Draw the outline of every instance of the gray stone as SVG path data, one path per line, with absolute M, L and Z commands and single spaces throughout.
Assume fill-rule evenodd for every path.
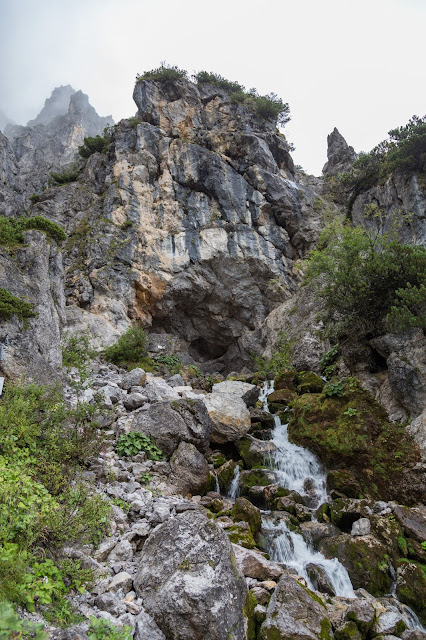
M 114 595 L 110 592 L 107 592 L 96 597 L 95 602 L 96 606 L 102 611 L 106 611 L 115 616 L 119 616 L 126 612 L 126 607 L 121 598 Z
M 237 565 L 244 576 L 254 578 L 260 581 L 278 580 L 284 572 L 284 568 L 280 564 L 267 560 L 262 552 L 255 549 L 246 549 L 233 543 L 233 551 L 235 555 Z
M 349 171 L 352 167 L 353 163 L 357 157 L 357 155 L 352 147 L 348 145 L 343 137 L 335 127 L 333 132 L 327 136 L 327 156 L 328 160 L 323 169 L 323 173 L 334 176 L 342 172 Z
M 141 368 L 135 368 L 123 376 L 120 386 L 124 389 L 127 390 L 135 386 L 143 385 L 146 379 L 146 375 L 145 371 Z
M 150 617 L 144 608 L 136 618 L 135 632 L 133 636 L 133 640 L 167 640 L 166 637 L 158 627 L 151 616 Z
M 206 460 L 193 444 L 185 442 L 181 442 L 171 458 L 170 463 L 172 473 L 171 478 L 171 482 L 175 484 L 183 494 L 191 493 L 192 494 L 202 494 L 206 490 L 209 477 L 209 468 Z
M 134 416 L 131 426 L 131 431 L 138 431 L 152 437 L 166 455 L 171 455 L 182 440 L 192 443 L 202 452 L 206 451 L 208 446 L 211 428 L 211 423 L 203 400 L 191 401 L 180 399 L 171 404 L 165 403 L 155 404 L 149 407 L 146 411 L 142 411 Z
M 178 387 L 185 386 L 185 382 L 181 375 L 180 374 L 176 374 L 167 379 L 167 383 L 169 386 L 174 387 Z
M 393 511 L 397 519 L 405 531 L 407 536 L 413 538 L 421 543 L 426 539 L 426 506 L 420 505 L 416 507 L 410 508 L 400 505 L 394 505 Z
M 244 581 L 232 565 L 230 544 L 225 535 L 216 525 L 199 512 L 189 511 L 170 519 L 155 530 L 149 537 L 142 550 L 139 568 L 135 580 L 135 592 L 142 597 L 144 608 L 166 637 L 184 638 L 188 640 L 229 640 L 245 640 L 243 608 L 246 594 Z
M 123 571 L 118 573 L 113 577 L 108 586 L 108 591 L 118 591 L 120 588 L 124 593 L 128 593 L 132 589 L 133 585 L 133 580 L 131 575 L 127 571 Z
M 122 397 L 122 393 L 121 389 L 117 386 L 113 386 L 112 384 L 108 384 L 98 389 L 99 394 L 100 394 L 104 397 L 107 404 L 116 404 L 121 401 Z
M 250 407 L 255 405 L 259 396 L 259 390 L 257 386 L 243 382 L 226 380 L 222 382 L 214 384 L 212 388 L 212 393 L 225 393 L 237 395 L 238 397 L 242 398 L 246 405 Z
M 310 595 L 309 591 L 305 589 L 290 575 L 284 574 L 281 578 L 271 599 L 267 611 L 267 617 L 261 628 L 260 635 L 261 640 L 268 640 L 273 637 L 298 640 L 311 640 L 324 638 L 325 634 L 331 634 L 331 624 L 328 617 L 326 608 Z
M 214 393 L 206 396 L 204 400 L 212 424 L 211 435 L 211 441 L 218 444 L 237 440 L 246 435 L 251 425 L 250 414 L 244 401 L 238 396 L 233 394 L 218 393 Z
M 154 378 L 147 381 L 147 382 L 144 388 L 144 396 L 146 397 L 147 401 L 152 403 L 157 402 L 168 402 L 180 399 L 180 397 L 178 393 L 162 379 Z
M 393 611 L 385 611 L 387 612 L 380 613 L 374 623 L 373 628 L 374 635 L 395 635 L 399 636 L 406 629 L 406 625 L 402 618 L 400 614 Z
M 117 539 L 109 539 L 102 543 L 95 552 L 94 556 L 97 560 L 101 562 L 105 561 L 109 554 L 112 550 L 117 544 Z
M 369 518 L 361 518 L 353 523 L 351 531 L 351 535 L 356 536 L 362 536 L 369 535 L 371 531 L 371 526 Z
M 132 560 L 133 556 L 133 550 L 131 544 L 126 540 L 121 540 L 113 549 L 109 555 L 107 560 L 111 563 L 116 562 L 123 562 Z
M 123 400 L 123 404 L 125 408 L 129 411 L 133 411 L 143 406 L 143 404 L 147 401 L 146 397 L 139 393 L 131 393 L 126 396 L 124 396 Z

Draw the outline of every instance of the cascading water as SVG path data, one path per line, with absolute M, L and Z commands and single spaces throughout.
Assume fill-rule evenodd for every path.
M 271 462 L 276 474 L 278 484 L 291 490 L 295 490 L 306 498 L 312 508 L 327 500 L 326 483 L 326 474 L 320 463 L 312 453 L 305 449 L 289 442 L 287 432 L 287 425 L 282 425 L 279 416 L 274 416 L 275 425 L 272 442 L 275 446 L 275 450 L 271 456 Z M 272 560 L 283 563 L 287 566 L 296 570 L 306 581 L 310 588 L 315 589 L 306 568 L 310 563 L 321 568 L 326 575 L 336 595 L 347 597 L 356 597 L 347 571 L 337 559 L 327 559 L 319 552 L 311 548 L 305 541 L 301 535 L 290 531 L 283 519 L 276 522 L 266 515 L 263 519 L 263 527 L 274 534 L 269 551 Z M 273 381 L 265 382 L 260 398 L 265 411 L 269 411 L 266 397 L 273 391 Z
M 238 464 L 237 464 L 234 471 L 234 475 L 228 490 L 227 498 L 228 497 L 233 500 L 235 500 L 239 495 L 239 488 L 240 472 L 240 468 Z

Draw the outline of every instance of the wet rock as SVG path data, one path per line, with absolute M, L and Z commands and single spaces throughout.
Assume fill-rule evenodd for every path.
M 347 534 L 342 534 L 336 537 L 324 539 L 320 545 L 320 551 L 328 558 L 337 557 L 346 568 L 351 579 L 354 589 L 363 588 L 376 597 L 389 592 L 392 582 L 389 572 L 389 560 L 386 546 L 382 544 L 373 536 L 353 537 Z
M 244 461 L 245 465 L 249 468 L 266 463 L 270 460 L 276 448 L 272 442 L 267 442 L 259 440 L 248 434 L 248 435 L 236 441 L 236 445 L 240 455 Z
M 419 566 L 412 562 L 401 562 L 397 570 L 397 583 L 396 592 L 399 600 L 414 609 L 422 623 L 426 625 L 426 577 L 422 569 L 422 565 Z
M 238 464 L 233 460 L 229 460 L 220 466 L 216 472 L 220 488 L 224 493 L 228 492 L 231 483 L 234 476 L 235 470 Z
M 144 608 L 165 636 L 197 640 L 202 637 L 208 640 L 245 640 L 243 607 L 246 595 L 244 581 L 234 568 L 231 559 L 231 548 L 225 534 L 200 512 L 185 512 L 169 520 L 159 527 L 150 535 L 143 548 L 135 582 L 135 590 L 143 600 Z
M 222 444 L 228 442 L 237 440 L 246 435 L 251 426 L 249 410 L 244 402 L 239 396 L 234 394 L 214 393 L 206 396 L 204 400 L 212 425 L 210 438 L 213 443 Z
M 339 531 L 337 527 L 330 523 L 324 523 L 313 520 L 315 521 L 304 522 L 300 524 L 300 530 L 303 538 L 315 548 L 317 548 L 323 539 L 335 536 L 339 534 Z
M 255 534 L 261 530 L 261 517 L 259 509 L 254 506 L 251 502 L 242 497 L 236 499 L 232 512 L 232 519 L 237 522 L 242 520 L 248 523 L 253 534 Z
M 322 593 L 326 593 L 331 596 L 335 596 L 336 594 L 333 586 L 324 569 L 319 565 L 311 563 L 306 565 L 306 571 L 315 591 L 318 591 Z
M 357 599 L 350 604 L 346 612 L 346 619 L 355 622 L 363 637 L 365 637 L 371 628 L 374 622 L 376 614 L 375 610 L 371 603 L 366 599 Z
M 233 548 L 237 564 L 243 575 L 249 577 L 262 581 L 266 581 L 270 580 L 277 581 L 284 572 L 284 568 L 277 563 L 268 561 L 260 551 L 253 549 L 249 550 L 233 544 Z
M 256 545 L 253 535 L 252 531 L 247 521 L 240 521 L 231 524 L 231 526 L 224 527 L 229 538 L 230 542 L 240 546 L 246 549 L 254 549 Z
M 327 487 L 328 491 L 335 490 L 350 498 L 358 498 L 361 492 L 361 488 L 359 482 L 351 472 L 343 469 L 328 471 L 327 478 Z
M 400 636 L 406 628 L 406 624 L 402 619 L 400 614 L 392 611 L 387 611 L 379 614 L 372 628 L 373 632 L 373 635 L 391 635 Z
M 426 539 L 426 506 L 422 505 L 411 508 L 399 505 L 393 505 L 393 511 L 397 519 L 403 527 L 407 535 L 415 539 L 421 543 Z
M 318 640 L 332 638 L 331 626 L 326 609 L 317 596 L 302 586 L 290 575 L 284 574 L 281 578 L 268 606 L 266 619 L 261 628 L 260 636 L 261 640 L 270 640 L 276 638 Z
M 185 442 L 181 442 L 171 458 L 170 463 L 172 473 L 171 478 L 171 482 L 175 484 L 183 494 L 189 493 L 194 494 L 201 494 L 206 491 L 209 474 L 208 464 L 205 458 L 196 448 L 193 444 Z
M 362 635 L 359 630 L 355 622 L 348 621 L 336 629 L 334 633 L 334 637 L 338 640 L 362 640 Z
M 234 394 L 242 399 L 249 408 L 255 405 L 259 396 L 259 390 L 257 386 L 243 382 L 227 380 L 213 385 L 212 389 L 212 393 L 219 393 Z

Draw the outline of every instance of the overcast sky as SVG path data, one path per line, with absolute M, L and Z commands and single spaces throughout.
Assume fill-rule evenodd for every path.
M 214 0 L 210 2 L 189 0 L 0 0 L 0 109 L 17 122 L 24 123 L 38 113 L 54 87 L 67 83 L 84 91 L 101 116 L 112 114 L 115 120 L 134 115 L 136 108 L 131 97 L 136 74 L 158 66 L 162 60 L 192 72 L 200 70 L 214 71 L 265 94 L 273 91 L 290 104 L 292 119 L 286 130 L 287 138 L 297 146 L 293 157 L 306 171 L 319 175 L 326 160 L 326 136 L 336 126 L 356 151 L 369 150 L 385 137 L 390 129 L 406 123 L 413 114 L 424 115 L 426 111 L 425 54 L 426 0 Z

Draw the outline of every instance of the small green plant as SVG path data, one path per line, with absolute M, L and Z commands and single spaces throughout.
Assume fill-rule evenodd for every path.
M 41 197 L 42 199 L 42 194 L 33 193 L 29 198 L 32 203 L 35 204 L 40 201 Z
M 113 504 L 124 511 L 125 513 L 129 513 L 131 506 L 128 502 L 117 497 L 113 496 L 111 499 L 112 504 Z
M 32 638 L 35 640 L 47 640 L 48 636 L 44 631 L 44 625 L 41 623 L 36 624 L 31 621 L 24 619 L 21 620 L 9 602 L 2 601 L 0 604 L 0 640 L 28 639 Z
M 421 547 L 425 552 L 426 550 L 426 541 L 422 541 L 421 546 Z
M 63 338 L 62 351 L 62 361 L 63 365 L 68 372 L 73 368 L 77 369 L 79 377 L 78 386 L 83 386 L 89 375 L 89 363 L 96 353 L 90 347 L 90 335 L 85 333 L 71 335 L 65 334 Z M 70 380 L 71 384 L 76 387 L 75 381 Z
M 130 328 L 123 334 L 120 337 L 115 344 L 105 349 L 104 354 L 105 359 L 116 364 L 129 366 L 138 363 L 146 354 L 146 347 L 147 337 L 145 332 L 141 327 L 136 325 Z
M 27 609 L 32 612 L 35 610 L 35 602 L 42 604 L 50 604 L 54 598 L 64 594 L 67 590 L 63 581 L 60 570 L 56 567 L 52 560 L 48 559 L 41 563 L 37 562 L 33 563 L 31 573 L 27 573 L 22 584 L 20 585 L 21 593 L 21 598 Z
M 0 288 L 0 319 L 8 319 L 15 315 L 16 315 L 21 319 L 33 317 L 37 317 L 37 313 L 33 309 L 33 305 L 18 298 L 5 289 Z
M 114 127 L 112 126 L 106 126 L 103 132 L 103 136 L 98 135 L 94 137 L 84 137 L 84 144 L 78 148 L 78 152 L 80 156 L 87 159 L 92 155 L 97 152 L 103 154 L 107 154 L 112 138 Z
M 67 237 L 65 232 L 62 227 L 56 223 L 51 221 L 44 217 L 36 215 L 28 218 L 21 218 L 19 221 L 22 229 L 27 230 L 32 229 L 41 231 L 59 243 L 65 241 Z
M 122 434 L 117 441 L 116 450 L 119 456 L 123 456 L 130 457 L 138 454 L 139 452 L 144 451 L 147 455 L 149 459 L 159 461 L 163 460 L 163 453 L 149 436 L 138 432 L 130 432 L 132 433 Z
M 333 396 L 342 397 L 345 389 L 345 384 L 344 380 L 339 381 L 329 382 L 324 388 L 326 395 L 331 397 Z M 353 415 L 348 413 L 347 415 Z M 352 414 L 355 415 L 357 414 Z
M 142 472 L 140 478 L 140 482 L 143 484 L 149 484 L 152 478 L 152 476 L 147 472 Z
M 120 228 L 123 230 L 126 230 L 132 227 L 133 227 L 133 222 L 130 220 L 126 220 L 121 226 Z
M 179 372 L 181 367 L 181 360 L 178 354 L 172 354 L 170 355 L 161 355 L 156 357 L 155 361 L 160 364 L 164 365 L 171 370 L 172 373 L 175 374 Z
M 359 414 L 359 410 L 358 410 L 355 408 L 348 407 L 344 412 L 344 415 L 351 417 L 357 416 Z M 331 395 L 335 395 L 337 394 L 333 394 Z M 329 393 L 328 395 L 330 395 Z
M 89 640 L 131 640 L 133 636 L 132 628 L 128 625 L 121 627 L 115 625 L 110 621 L 103 619 L 97 619 L 90 615 L 90 624 L 88 632 L 88 636 Z
M 127 122 L 131 128 L 136 128 L 140 123 L 141 125 L 141 120 L 138 118 L 136 117 L 132 117 L 127 119 Z
M 336 344 L 328 350 L 322 357 L 319 363 L 321 371 L 328 381 L 332 376 L 335 369 L 335 363 L 338 356 L 339 344 Z
M 199 368 L 194 365 L 188 365 L 187 370 L 189 375 L 198 378 L 202 377 L 202 373 Z

